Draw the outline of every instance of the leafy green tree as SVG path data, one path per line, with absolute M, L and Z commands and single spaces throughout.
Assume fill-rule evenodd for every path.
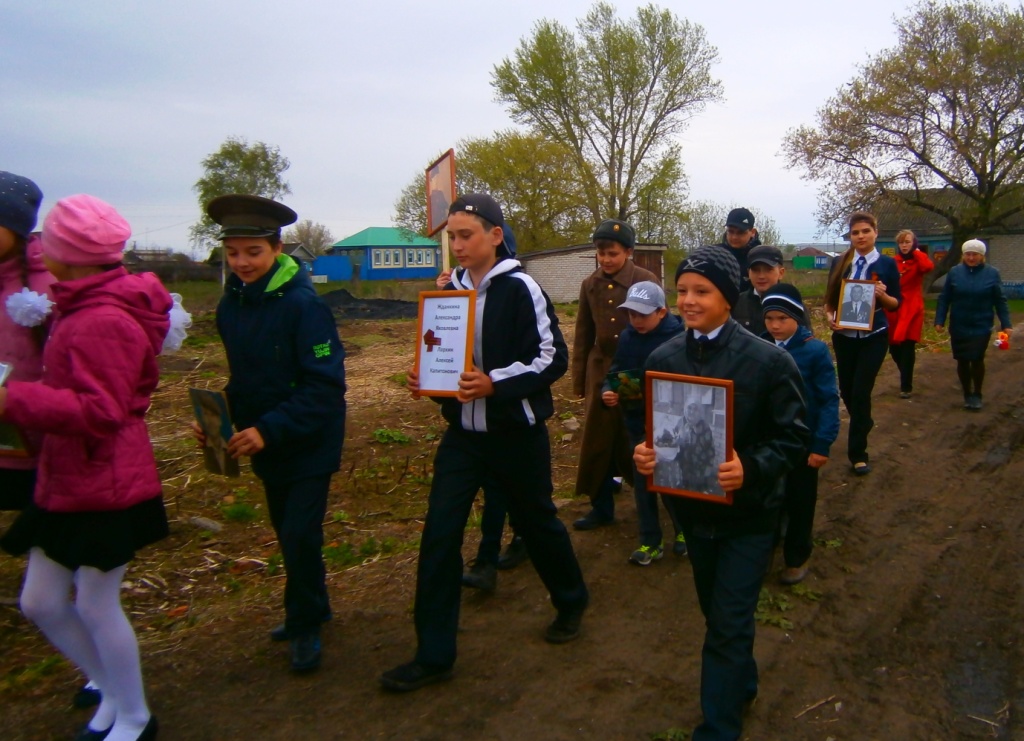
M 201 163 L 204 173 L 192 187 L 196 193 L 202 217 L 190 230 L 192 241 L 198 244 L 215 240 L 219 227 L 210 220 L 205 211 L 206 204 L 215 197 L 232 193 L 254 195 L 277 199 L 291 193 L 290 185 L 282 178 L 283 174 L 290 166 L 289 160 L 281 154 L 279 148 L 260 141 L 251 144 L 243 137 L 229 136 L 216 151 L 205 158 Z
M 471 138 L 462 140 L 456 144 L 456 163 L 457 193 L 488 192 L 501 203 L 507 221 L 515 233 L 519 251 L 527 252 L 589 240 L 594 226 L 576 173 L 575 161 L 569 149 L 538 134 L 506 130 L 487 138 Z M 426 228 L 424 179 L 422 172 L 416 174 L 403 190 L 395 204 L 394 224 L 424 235 Z
M 711 76 L 711 67 L 718 59 L 717 49 L 707 42 L 703 28 L 650 4 L 639 8 L 633 20 L 620 20 L 613 5 L 599 1 L 578 23 L 576 36 L 556 21 L 541 20 L 510 57 L 495 67 L 491 80 L 499 101 L 505 103 L 515 121 L 570 149 L 592 224 L 610 216 L 629 220 L 645 209 L 645 194 L 653 191 L 656 181 L 672 173 L 680 180 L 679 150 L 672 138 L 684 129 L 690 118 L 722 96 L 721 84 Z
M 283 241 L 287 243 L 298 242 L 302 244 L 315 255 L 323 254 L 324 250 L 336 241 L 329 229 L 322 224 L 314 222 L 310 219 L 304 219 L 299 221 L 292 227 L 285 230 L 282 236 Z
M 960 259 L 960 247 L 965 239 L 1005 226 L 1007 220 L 1024 209 L 1024 17 L 1024 8 L 977 2 L 927 0 L 919 4 L 904 18 L 897 21 L 897 44 L 870 59 L 817 113 L 817 125 L 790 130 L 782 145 L 790 167 L 802 169 L 807 179 L 820 182 L 818 219 L 823 226 L 843 226 L 849 211 L 888 201 L 934 213 L 949 223 L 954 247 L 933 277 L 940 275 Z

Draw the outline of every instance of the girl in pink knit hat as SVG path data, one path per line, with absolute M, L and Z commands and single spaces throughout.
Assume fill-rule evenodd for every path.
M 82 741 L 141 741 L 155 738 L 158 725 L 145 700 L 136 636 L 120 604 L 120 585 L 136 550 L 168 535 L 168 527 L 155 460 L 144 417 L 160 375 L 156 359 L 168 334 L 172 299 L 153 273 L 130 274 L 119 261 L 131 227 L 111 206 L 91 196 L 79 195 L 60 200 L 45 219 L 41 240 L 44 262 L 57 281 L 51 288 L 56 305 L 55 320 L 43 354 L 44 368 L 40 381 L 15 380 L 0 389 L 0 419 L 27 431 L 44 433 L 33 503 L 24 510 L 5 537 L 4 548 L 30 554 L 21 600 L 22 611 L 68 659 L 80 667 L 102 692 L 102 700 L 93 718 L 77 737 Z

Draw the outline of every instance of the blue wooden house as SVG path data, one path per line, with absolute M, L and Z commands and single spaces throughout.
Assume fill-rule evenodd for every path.
M 362 280 L 392 280 L 433 279 L 439 274 L 441 262 L 440 246 L 435 242 L 405 229 L 385 227 L 370 227 L 331 245 L 324 254 L 316 258 L 313 265 L 313 276 L 326 276 L 329 281 L 351 280 L 355 274 Z

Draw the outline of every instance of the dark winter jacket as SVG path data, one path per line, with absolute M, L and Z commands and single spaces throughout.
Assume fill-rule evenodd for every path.
M 656 348 L 685 331 L 682 321 L 678 316 L 668 313 L 652 331 L 644 334 L 637 332 L 631 325 L 621 334 L 618 346 L 609 371 L 609 375 L 623 371 L 633 371 L 638 376 L 642 393 L 645 389 L 643 369 L 647 359 Z M 645 404 L 641 399 L 637 401 L 620 400 L 619 405 L 623 412 L 625 423 L 631 439 L 636 444 L 645 436 Z M 612 390 L 611 385 L 606 379 L 601 393 Z
M 54 283 L 51 288 L 56 305 L 52 331 L 44 350 L 42 379 L 37 382 L 10 382 L 4 419 L 23 429 L 44 433 L 34 499 L 39 508 L 54 512 L 108 511 L 125 509 L 161 495 L 162 490 L 145 419 L 151 396 L 159 381 L 158 355 L 168 331 L 171 296 L 153 273 L 130 274 L 122 267 L 81 278 Z
M 790 353 L 797 365 L 803 382 L 804 398 L 807 408 L 806 423 L 812 434 L 809 452 L 827 457 L 839 431 L 839 397 L 834 365 L 827 345 L 813 337 L 808 329 L 801 326 L 785 345 L 786 351 Z M 764 338 L 775 343 L 767 333 Z
M 731 311 L 732 318 L 749 331 L 759 337 L 763 336 L 766 330 L 763 314 L 761 298 L 752 287 L 740 294 L 736 304 Z M 805 317 L 804 321 L 799 323 L 803 326 L 809 326 Z
M 943 326 L 949 313 L 949 332 L 951 336 L 968 337 L 991 334 L 993 325 L 993 313 L 997 314 L 1002 329 L 1012 328 L 1006 299 L 1003 294 L 1000 274 L 997 269 L 984 263 L 972 268 L 962 263 L 953 267 L 947 274 L 943 288 L 937 303 L 935 325 Z
M 743 466 L 743 486 L 735 492 L 733 505 L 687 498 L 678 498 L 677 510 L 682 520 L 725 534 L 770 532 L 776 525 L 783 498 L 783 480 L 786 473 L 806 458 L 810 435 L 806 422 L 806 407 L 803 397 L 803 386 L 797 366 L 790 354 L 776 346 L 752 335 L 730 318 L 715 339 L 705 344 L 696 343 L 691 330 L 672 339 L 651 353 L 644 370 L 733 380 L 733 445 Z
M 251 458 L 255 474 L 265 481 L 286 482 L 334 472 L 339 468 L 345 421 L 345 390 L 344 353 L 331 312 L 316 293 L 306 273 L 293 258 L 282 254 L 273 268 L 262 278 L 248 286 L 232 275 L 217 310 L 217 327 L 226 350 L 231 375 L 226 388 L 232 420 L 238 431 L 255 426 L 265 441 L 265 448 Z
M 741 248 L 734 248 L 729 245 L 726 235 L 723 234 L 722 240 L 719 246 L 726 248 L 736 259 L 739 265 L 740 271 L 740 292 L 751 289 L 752 285 L 749 278 L 748 266 L 747 262 L 749 253 L 753 248 L 762 244 L 757 234 L 749 241 L 747 245 Z
M 476 290 L 476 300 L 473 363 L 489 375 L 494 387 L 494 395 L 464 403 L 454 398 L 441 399 L 442 414 L 449 423 L 469 431 L 483 432 L 525 428 L 541 423 L 553 414 L 552 384 L 565 374 L 568 366 L 568 350 L 558 326 L 558 321 L 550 300 L 537 283 L 522 270 L 519 262 L 512 259 L 500 259 L 477 286 L 473 286 L 467 270 L 456 270 L 448 287 L 457 290 Z

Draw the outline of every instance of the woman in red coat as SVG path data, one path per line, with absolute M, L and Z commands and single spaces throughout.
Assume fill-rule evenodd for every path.
M 909 399 L 912 393 L 916 343 L 920 342 L 924 316 L 924 304 L 922 288 L 923 276 L 934 268 L 934 263 L 920 247 L 916 237 L 911 230 L 902 230 L 895 235 L 898 248 L 895 259 L 900 275 L 900 284 L 903 300 L 895 312 L 887 312 L 889 340 L 889 351 L 900 372 L 900 398 Z

